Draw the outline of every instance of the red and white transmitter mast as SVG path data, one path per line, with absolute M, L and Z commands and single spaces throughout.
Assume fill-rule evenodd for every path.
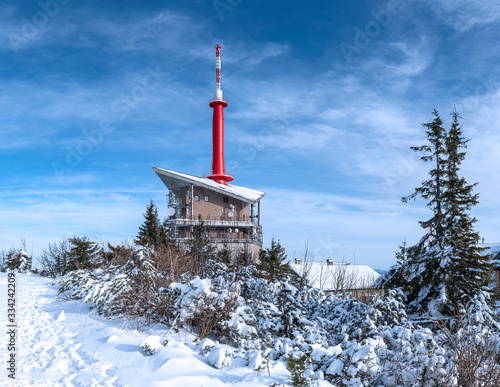
M 213 114 L 212 130 L 213 138 L 213 150 L 212 169 L 211 174 L 208 178 L 222 184 L 226 184 L 234 178 L 231 176 L 226 174 L 224 156 L 224 115 L 223 110 L 227 105 L 227 101 L 222 98 L 222 90 L 220 89 L 221 67 L 220 51 L 221 47 L 218 43 L 215 47 L 216 49 L 216 88 L 214 94 L 214 98 L 210 101 L 209 106 L 214 109 Z

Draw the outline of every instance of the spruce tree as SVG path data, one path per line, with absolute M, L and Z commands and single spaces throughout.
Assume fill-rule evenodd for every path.
M 169 233 L 167 224 L 160 221 L 157 208 L 153 200 L 151 200 L 146 209 L 146 213 L 143 215 L 145 219 L 144 223 L 139 228 L 139 232 L 136 238 L 135 243 L 138 245 L 145 247 L 157 248 L 161 246 L 167 246 L 169 243 Z
M 5 259 L 4 269 L 9 270 L 22 272 L 26 272 L 32 270 L 32 257 L 23 249 L 11 249 Z
M 245 242 L 239 249 L 236 256 L 236 269 L 238 270 L 244 267 L 254 264 L 253 258 L 250 249 L 254 247 L 250 247 L 249 243 Z
M 473 225 L 477 220 L 468 213 L 478 202 L 478 194 L 473 194 L 473 189 L 478 183 L 468 184 L 464 177 L 459 175 L 460 166 L 466 155 L 467 140 L 463 137 L 458 113 L 455 111 L 452 115 L 453 121 L 446 140 L 446 146 L 448 157 L 446 166 L 447 180 L 447 189 L 444 195 L 444 206 L 446 215 L 444 220 L 445 236 L 444 234 L 445 244 L 449 247 L 445 256 L 449 260 L 450 274 L 445 281 L 449 299 L 465 302 L 470 299 L 488 284 L 494 271 L 492 256 L 482 252 L 486 249 L 478 245 L 480 237 L 478 232 L 474 231 Z
M 210 239 L 209 234 L 210 230 L 204 223 L 200 214 L 198 224 L 193 227 L 193 229 L 190 244 L 190 255 L 193 259 L 194 271 L 199 273 L 203 271 L 209 259 L 214 259 L 216 255 L 216 250 Z
M 225 264 L 228 268 L 232 268 L 233 264 L 234 264 L 233 259 L 233 253 L 227 242 L 224 242 L 221 248 L 217 251 L 216 256 L 216 261 Z
M 459 176 L 459 168 L 466 155 L 465 151 L 467 140 L 463 139 L 458 113 L 452 114 L 453 120 L 450 130 L 446 132 L 442 127 L 442 122 L 436 110 L 432 113 L 435 118 L 431 123 L 422 124 L 427 128 L 428 145 L 411 148 L 415 151 L 421 151 L 427 153 L 420 158 L 425 162 L 432 162 L 433 166 L 429 172 L 430 178 L 422 183 L 421 187 L 416 188 L 414 193 L 402 199 L 406 202 L 419 196 L 427 200 L 427 205 L 433 212 L 433 216 L 428 220 L 419 223 L 426 232 L 420 241 L 415 245 L 405 249 L 406 256 L 405 263 L 399 262 L 380 278 L 376 285 L 388 288 L 400 287 L 404 290 L 411 307 L 417 311 L 437 311 L 448 312 L 459 304 L 463 305 L 486 286 L 493 271 L 491 256 L 481 254 L 484 249 L 478 246 L 479 234 L 472 229 L 476 219 L 469 215 L 468 211 L 478 203 L 478 195 L 472 192 L 475 184 L 468 184 L 464 177 Z
M 285 250 L 281 245 L 279 240 L 277 241 L 273 238 L 271 242 L 271 246 L 272 247 L 260 250 L 259 259 L 260 263 L 257 267 L 263 277 L 271 282 L 282 281 L 292 272 L 288 262 L 285 262 L 287 258 Z
M 433 212 L 433 216 L 428 220 L 419 222 L 422 228 L 426 229 L 426 233 L 419 243 L 431 248 L 437 245 L 442 248 L 441 244 L 443 240 L 443 195 L 446 183 L 446 149 L 445 145 L 446 137 L 446 132 L 442 125 L 443 123 L 437 111 L 434 108 L 433 114 L 435 118 L 432 122 L 423 124 L 426 129 L 428 144 L 421 146 L 410 148 L 415 152 L 424 152 L 425 154 L 420 159 L 425 162 L 430 162 L 434 165 L 429 172 L 430 178 L 422 182 L 422 186 L 415 188 L 415 191 L 410 195 L 401 199 L 405 203 L 419 196 L 428 201 L 427 205 Z
M 81 269 L 88 269 L 96 267 L 101 263 L 100 250 L 98 245 L 85 237 L 82 238 L 74 236 L 73 238 L 69 238 L 70 248 L 67 258 L 68 262 L 66 268 L 65 267 L 66 272 Z
M 427 205 L 432 211 L 433 215 L 429 220 L 419 222 L 425 233 L 419 243 L 406 249 L 408 265 L 401 265 L 394 275 L 400 279 L 407 279 L 402 288 L 407 292 L 407 299 L 416 310 L 421 309 L 426 310 L 429 302 L 438 299 L 443 289 L 446 269 L 441 266 L 444 247 L 443 200 L 446 184 L 446 132 L 442 125 L 443 123 L 437 111 L 433 110 L 434 121 L 422 124 L 426 129 L 428 144 L 410 148 L 415 152 L 423 152 L 422 161 L 431 163 L 432 167 L 429 172 L 429 179 L 423 181 L 421 186 L 416 188 L 412 194 L 401 199 L 405 203 L 419 196 L 428 201 Z

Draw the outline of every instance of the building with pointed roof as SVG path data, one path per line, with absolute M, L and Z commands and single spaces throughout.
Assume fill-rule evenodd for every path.
M 214 109 L 212 124 L 213 153 L 211 173 L 206 177 L 199 177 L 187 174 L 154 167 L 154 170 L 168 189 L 168 214 L 167 222 L 173 231 L 173 236 L 176 243 L 187 248 L 194 237 L 194 228 L 202 223 L 206 227 L 209 240 L 217 249 L 227 248 L 232 252 L 233 258 L 240 253 L 249 258 L 244 264 L 256 263 L 262 246 L 263 236 L 261 224 L 261 207 L 260 202 L 265 194 L 255 190 L 230 184 L 234 177 L 225 171 L 224 148 L 224 119 L 223 110 L 227 105 L 227 101 L 222 98 L 222 92 L 220 88 L 220 45 L 216 45 L 216 87 L 213 99 L 209 101 L 209 106 Z

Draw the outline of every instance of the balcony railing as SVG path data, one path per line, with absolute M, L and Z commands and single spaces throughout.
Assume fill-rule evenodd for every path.
M 256 238 L 255 239 L 249 238 L 234 239 L 228 238 L 210 238 L 210 242 L 213 243 L 232 243 L 245 244 L 243 243 L 256 244 L 262 247 L 262 242 L 260 239 Z M 187 243 L 192 240 L 191 237 L 187 236 L 183 236 L 179 237 L 176 237 L 175 240 L 182 243 Z
M 231 217 L 227 216 L 229 215 L 214 216 L 208 215 L 200 218 L 206 223 L 211 222 L 239 222 L 252 223 L 257 224 L 257 219 L 255 216 L 253 223 L 248 215 L 233 216 Z M 173 217 L 168 221 L 188 221 L 192 222 L 194 221 L 198 221 L 198 217 L 192 220 L 187 218 L 177 218 Z

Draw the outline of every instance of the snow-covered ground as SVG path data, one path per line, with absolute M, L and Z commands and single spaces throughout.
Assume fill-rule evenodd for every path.
M 88 306 L 81 301 L 67 301 L 57 297 L 57 287 L 52 285 L 52 280 L 29 274 L 17 274 L 18 288 L 17 323 L 19 328 L 17 342 L 18 348 L 17 381 L 12 381 L 7 378 L 6 366 L 0 368 L 0 385 L 33 386 L 153 386 L 184 387 L 233 385 L 238 386 L 265 386 L 274 383 L 286 383 L 289 374 L 282 362 L 271 362 L 269 378 L 267 370 L 255 371 L 246 364 L 233 365 L 232 369 L 220 370 L 209 365 L 208 358 L 199 355 L 192 341 L 194 337 L 185 332 L 169 334 L 167 347 L 162 347 L 152 356 L 147 356 L 140 347 L 140 343 L 150 335 L 164 336 L 168 329 L 158 327 L 142 332 L 132 329 L 126 320 L 120 319 L 108 320 L 89 310 Z M 0 272 L 0 319 L 3 323 L 0 345 L 3 360 L 7 355 L 7 274 Z M 320 381 L 319 386 L 330 386 L 328 382 Z

